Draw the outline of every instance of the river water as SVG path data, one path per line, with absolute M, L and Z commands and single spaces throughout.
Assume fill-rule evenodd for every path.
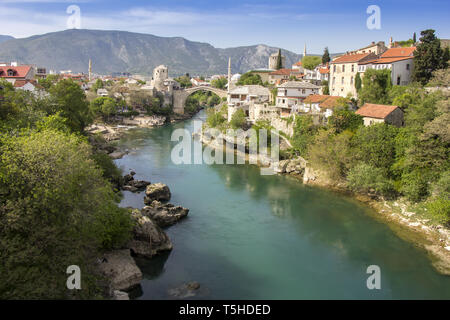
M 132 169 L 137 172 L 136 178 L 168 184 L 172 192 L 172 203 L 191 209 L 188 218 L 166 230 L 174 245 L 173 251 L 150 260 L 138 259 L 137 261 L 144 275 L 138 299 L 171 299 L 168 291 L 187 282 L 196 281 L 202 285 L 195 299 L 450 299 L 450 278 L 439 274 L 433 269 L 426 253 L 400 238 L 384 224 L 374 219 L 371 209 L 339 194 L 303 185 L 293 178 L 282 176 L 262 176 L 258 167 L 247 165 L 176 165 L 171 162 L 171 151 L 175 143 L 170 141 L 173 130 L 177 128 L 193 129 L 192 120 L 158 128 L 129 130 L 118 144 L 132 152 L 116 163 L 127 172 Z M 381 273 L 381 290 L 368 290 L 366 282 L 369 276 L 366 269 L 372 265 L 380 266 Z M 142 207 L 144 195 L 125 192 L 121 206 Z M 205 119 L 205 112 L 200 112 L 193 120 Z

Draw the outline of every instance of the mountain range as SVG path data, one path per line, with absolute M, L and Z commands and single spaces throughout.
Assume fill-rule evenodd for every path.
M 8 40 L 14 39 L 14 37 L 6 35 L 0 35 L 0 43 L 4 42 Z
M 179 37 L 161 37 L 153 35 L 118 31 L 84 30 L 73 29 L 25 38 L 15 39 L 10 37 L 0 45 L 0 61 L 16 61 L 23 64 L 32 64 L 56 71 L 63 70 L 71 70 L 75 72 L 88 72 L 88 60 L 92 60 L 93 72 L 99 74 L 109 74 L 117 72 L 127 72 L 147 75 L 151 74 L 154 67 L 163 64 L 168 66 L 170 75 L 179 75 L 187 73 L 192 75 L 223 74 L 227 73 L 228 63 L 228 58 L 231 57 L 233 73 L 243 73 L 256 68 L 268 68 L 268 57 L 279 49 L 262 44 L 250 46 L 221 49 L 207 43 L 195 42 Z M 286 58 L 286 66 L 290 66 L 301 59 L 301 55 L 282 49 L 282 53 Z

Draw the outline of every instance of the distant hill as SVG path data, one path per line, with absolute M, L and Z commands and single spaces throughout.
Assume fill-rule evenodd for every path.
M 278 52 L 278 48 L 260 45 L 222 49 L 216 48 L 207 43 L 193 42 L 180 37 L 160 37 L 152 35 L 118 31 L 74 30 L 67 30 L 21 39 L 17 39 L 3 43 L 0 47 L 0 61 L 16 61 L 45 67 L 52 70 L 71 70 L 75 72 L 88 72 L 88 59 L 92 59 L 94 73 L 105 74 L 110 74 L 114 72 L 127 72 L 145 74 L 151 74 L 154 67 L 163 64 L 167 65 L 172 76 L 187 73 L 194 74 L 204 74 L 227 73 L 228 57 L 232 57 L 232 71 L 242 73 L 254 68 L 267 68 L 269 55 Z M 282 53 L 286 56 L 287 67 L 301 59 L 301 55 L 282 49 Z
M 8 40 L 14 39 L 14 37 L 6 35 L 0 35 L 0 43 L 4 42 Z

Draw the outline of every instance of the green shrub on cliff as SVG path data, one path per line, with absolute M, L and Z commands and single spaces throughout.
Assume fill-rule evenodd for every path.
M 349 171 L 347 178 L 348 185 L 351 190 L 355 192 L 364 193 L 374 193 L 379 195 L 388 196 L 393 195 L 393 186 L 391 182 L 383 175 L 383 170 L 364 163 L 360 163 Z

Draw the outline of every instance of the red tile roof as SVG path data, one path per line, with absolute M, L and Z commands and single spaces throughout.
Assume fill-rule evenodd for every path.
M 356 111 L 356 114 L 366 117 L 381 119 L 384 119 L 395 110 L 400 107 L 396 106 L 374 104 L 365 103 L 360 109 Z
M 0 66 L 0 78 L 25 78 L 26 76 L 30 71 L 32 67 L 30 66 L 19 66 L 15 67 L 11 66 Z M 12 70 L 15 71 L 15 75 L 13 76 L 8 76 L 8 70 Z
M 341 104 L 337 102 L 344 98 L 338 96 L 322 95 L 309 95 L 304 101 L 304 103 L 310 104 L 315 103 L 319 103 L 319 107 L 327 109 L 330 109 L 338 106 Z
M 294 66 L 302 66 L 302 62 L 300 61 L 296 63 L 295 62 Z
M 330 72 L 330 69 L 328 68 L 320 68 L 319 71 L 319 73 L 324 74 L 326 74 Z
M 414 52 L 416 49 L 416 47 L 402 47 L 398 48 L 393 48 L 389 49 L 381 55 L 381 58 L 408 57 L 412 57 Z
M 287 75 L 289 76 L 293 71 L 295 72 L 299 72 L 291 69 L 279 69 L 281 70 L 277 70 L 270 73 L 269 75 Z
M 319 103 L 324 101 L 330 97 L 329 95 L 310 95 L 303 101 L 306 103 Z
M 374 54 L 370 53 L 363 53 L 359 54 L 348 54 L 341 56 L 337 58 L 331 62 L 332 64 L 337 63 L 347 63 L 358 62 L 372 55 L 375 57 L 376 57 Z

